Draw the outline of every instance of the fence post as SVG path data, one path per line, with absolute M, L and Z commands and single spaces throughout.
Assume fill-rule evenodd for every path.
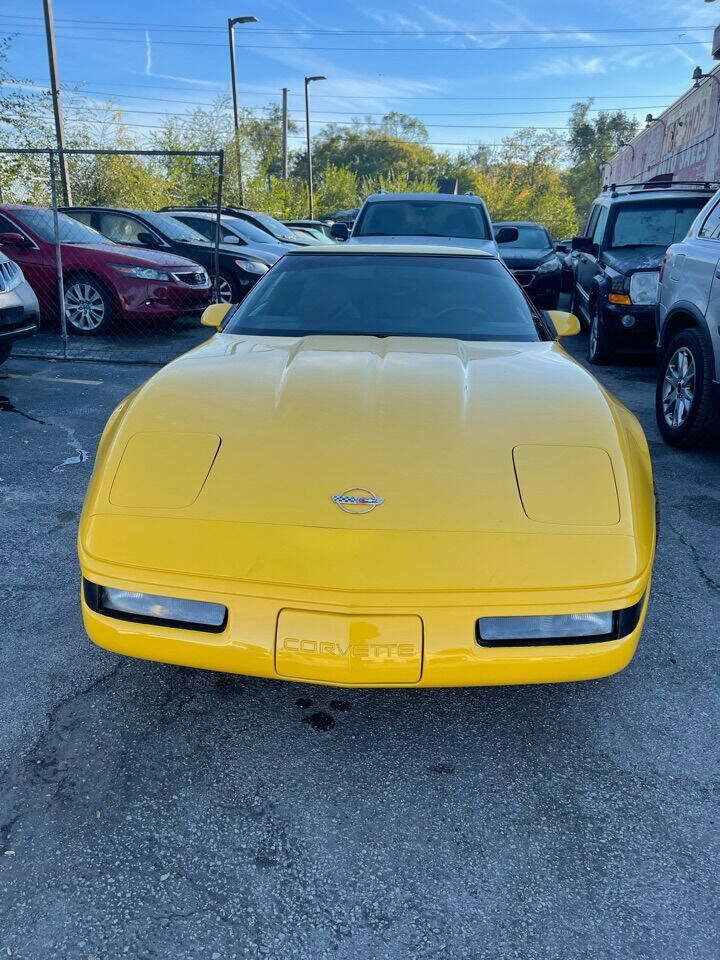
M 214 251 L 214 270 L 215 274 L 214 283 L 214 302 L 220 302 L 220 280 L 219 255 L 219 247 L 221 235 L 221 221 L 224 166 L 224 151 L 220 149 L 218 157 L 218 173 L 217 186 L 216 209 L 216 225 Z
M 55 175 L 55 158 L 53 150 L 49 150 L 50 183 L 51 199 L 53 215 L 56 259 L 59 312 L 61 327 L 61 334 L 63 342 L 63 359 L 67 359 L 67 342 L 68 338 L 65 312 L 64 293 L 64 285 L 62 265 L 62 255 L 59 234 L 59 223 L 57 203 L 57 193 Z

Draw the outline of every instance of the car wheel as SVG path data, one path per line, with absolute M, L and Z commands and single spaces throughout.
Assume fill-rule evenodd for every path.
M 11 355 L 12 346 L 12 342 L 4 342 L 0 344 L 0 365 L 4 364 Z
M 220 303 L 238 303 L 241 298 L 237 289 L 237 285 L 231 276 L 221 272 L 219 276 L 218 293 L 218 298 Z M 215 290 L 215 280 L 213 277 L 213 290 Z
M 588 324 L 584 314 L 579 308 L 579 301 L 574 283 L 574 281 L 571 287 L 570 312 L 578 318 L 582 329 L 588 329 Z
M 672 340 L 664 352 L 659 368 L 656 392 L 656 417 L 660 433 L 669 444 L 681 447 L 698 447 L 716 444 L 720 438 L 720 410 L 714 403 L 712 387 L 714 357 L 712 348 L 700 331 L 695 329 L 687 329 L 679 332 Z
M 65 282 L 65 315 L 68 329 L 73 332 L 87 335 L 105 332 L 112 324 L 114 309 L 112 298 L 103 285 L 93 276 L 77 276 Z
M 595 365 L 602 365 L 611 361 L 614 353 L 614 346 L 610 335 L 601 318 L 599 305 L 596 300 L 590 307 L 590 323 L 588 339 L 588 360 Z

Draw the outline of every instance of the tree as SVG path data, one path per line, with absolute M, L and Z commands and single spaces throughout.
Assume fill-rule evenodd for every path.
M 599 113 L 594 120 L 588 116 L 594 100 L 589 99 L 574 104 L 571 111 L 568 150 L 572 165 L 567 173 L 566 180 L 567 189 L 573 199 L 580 218 L 584 219 L 591 203 L 600 189 L 604 164 L 611 159 L 623 143 L 632 139 L 638 131 L 638 122 L 621 111 Z

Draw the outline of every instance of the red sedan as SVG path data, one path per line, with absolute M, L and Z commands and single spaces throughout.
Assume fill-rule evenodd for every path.
M 200 313 L 211 300 L 211 285 L 207 274 L 202 266 L 176 255 L 153 250 L 145 251 L 115 243 L 69 216 L 59 213 L 58 221 L 64 284 L 65 315 L 69 331 L 91 335 L 106 331 L 115 320 L 143 320 L 166 328 L 179 315 Z M 0 248 L 18 263 L 37 296 L 43 317 L 51 320 L 58 315 L 57 270 L 53 210 L 46 208 L 4 204 L 0 209 Z

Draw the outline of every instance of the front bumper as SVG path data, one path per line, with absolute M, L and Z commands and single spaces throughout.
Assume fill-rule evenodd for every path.
M 621 342 L 649 344 L 654 343 L 656 339 L 656 308 L 654 304 L 646 305 L 621 305 L 605 302 L 603 309 L 603 320 L 605 325 L 615 339 Z M 622 319 L 627 316 L 632 317 L 634 322 L 631 326 L 624 325 Z
M 561 291 L 563 276 L 563 271 L 559 269 L 552 273 L 541 274 L 534 270 L 525 270 L 517 269 L 512 271 L 515 277 L 531 300 L 540 305 L 547 303 L 554 305 Z
M 37 299 L 29 284 L 25 282 L 12 290 L 0 293 L 0 341 L 7 342 L 30 336 L 36 332 L 39 324 L 39 308 Z
M 121 620 L 90 608 L 83 590 L 82 609 L 85 628 L 94 643 L 120 654 L 179 665 L 249 675 L 353 687 L 420 687 L 471 686 L 575 681 L 607 676 L 624 668 L 632 658 L 641 633 L 648 604 L 650 574 L 613 591 L 617 595 L 611 599 L 607 592 L 570 590 L 537 596 L 526 594 L 461 596 L 443 595 L 393 596 L 378 603 L 378 594 L 359 595 L 256 584 L 225 585 L 222 589 L 206 589 L 187 578 L 145 576 L 141 581 L 109 573 L 108 568 L 93 570 L 83 564 L 83 575 L 92 582 L 122 589 L 220 603 L 228 608 L 227 623 L 220 633 Z M 637 625 L 626 635 L 609 640 L 499 647 L 482 646 L 477 640 L 476 625 L 479 617 L 588 612 L 600 609 L 623 609 L 641 605 Z

